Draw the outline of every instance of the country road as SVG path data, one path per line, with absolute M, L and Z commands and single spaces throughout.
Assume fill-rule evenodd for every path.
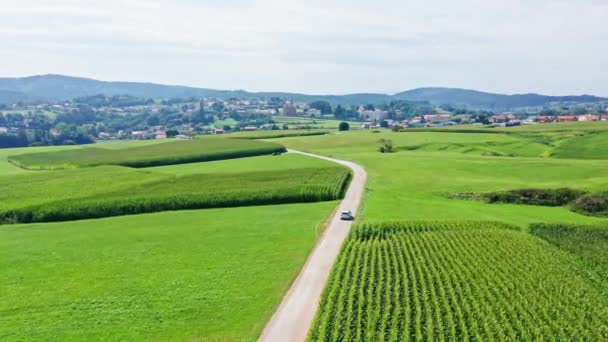
M 298 151 L 289 150 L 290 153 L 296 153 L 327 160 L 349 167 L 353 173 L 353 177 L 344 198 L 316 245 L 296 279 L 282 300 L 280 305 L 264 329 L 259 341 L 266 342 L 294 342 L 305 341 L 316 313 L 322 293 L 329 276 L 332 267 L 349 232 L 353 221 L 340 221 L 340 210 L 350 210 L 357 215 L 364 191 L 367 175 L 365 170 L 360 165 L 350 162 Z

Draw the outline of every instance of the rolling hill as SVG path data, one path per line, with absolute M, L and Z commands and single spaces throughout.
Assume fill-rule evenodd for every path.
M 213 97 L 222 98 L 237 97 L 242 98 L 277 97 L 293 99 L 297 101 L 308 102 L 319 100 L 325 100 L 335 105 L 357 105 L 367 103 L 381 104 L 396 100 L 420 102 L 427 102 L 433 105 L 449 104 L 455 106 L 476 109 L 503 110 L 511 110 L 528 107 L 542 107 L 554 103 L 586 103 L 604 101 L 608 101 L 608 98 L 587 95 L 577 96 L 550 96 L 531 94 L 503 95 L 457 88 L 419 88 L 392 95 L 375 93 L 369 93 L 338 95 L 315 95 L 281 92 L 250 92 L 242 90 L 221 90 L 183 86 L 130 82 L 110 82 L 91 79 L 58 75 L 41 75 L 19 78 L 0 78 L 0 103 L 10 103 L 20 101 L 33 101 L 37 100 L 58 101 L 67 100 L 79 97 L 103 94 L 108 96 L 119 95 L 128 95 L 144 98 L 164 98 Z

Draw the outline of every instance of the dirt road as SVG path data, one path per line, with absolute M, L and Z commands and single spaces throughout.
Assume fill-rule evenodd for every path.
M 353 178 L 342 202 L 323 233 L 298 276 L 285 296 L 277 310 L 267 324 L 259 340 L 263 342 L 294 342 L 305 341 L 318 307 L 321 295 L 329 276 L 331 269 L 348 234 L 353 222 L 340 220 L 340 210 L 350 210 L 356 214 L 360 205 L 364 191 L 367 175 L 362 167 L 354 163 L 297 151 L 289 150 L 290 153 L 297 153 L 327 160 L 349 167 L 353 173 Z

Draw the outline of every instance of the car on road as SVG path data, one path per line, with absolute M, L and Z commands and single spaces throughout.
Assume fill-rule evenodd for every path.
M 340 215 L 340 219 L 343 220 L 348 220 L 346 221 L 354 220 L 355 218 L 350 210 L 346 210 L 348 211 L 342 211 Z

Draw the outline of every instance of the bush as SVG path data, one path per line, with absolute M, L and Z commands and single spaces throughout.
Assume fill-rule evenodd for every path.
M 504 203 L 549 206 L 565 206 L 586 193 L 582 191 L 566 188 L 561 188 L 559 189 L 525 189 L 513 190 L 502 192 L 495 192 L 482 194 L 482 199 L 490 203 Z
M 338 126 L 339 131 L 346 131 L 350 130 L 350 125 L 346 122 L 340 122 L 339 127 Z
M 387 139 L 382 139 L 379 141 L 381 145 L 378 150 L 382 153 L 392 153 L 393 151 L 393 143 L 391 140 Z
M 597 193 L 593 194 L 587 194 L 577 199 L 572 205 L 572 209 L 577 212 L 589 215 L 600 216 L 608 216 L 608 193 Z

